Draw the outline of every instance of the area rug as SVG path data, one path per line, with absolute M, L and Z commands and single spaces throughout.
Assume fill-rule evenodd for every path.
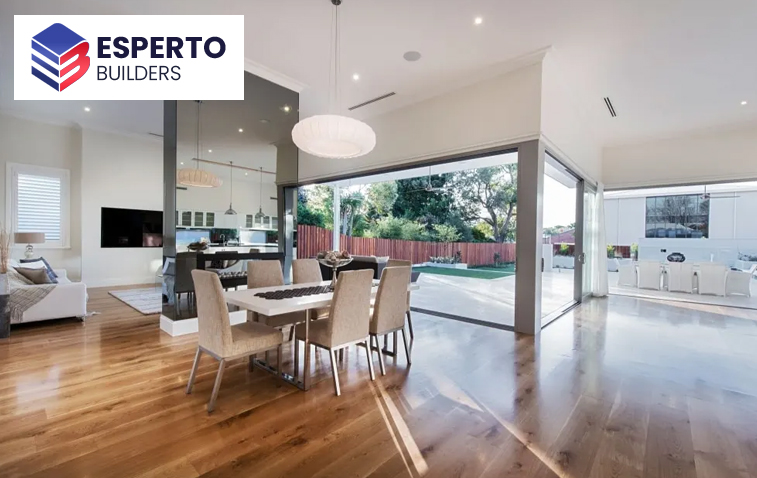
M 156 314 L 162 312 L 162 294 L 160 288 L 145 288 L 141 289 L 133 289 L 109 291 L 109 294 L 115 297 L 145 315 Z

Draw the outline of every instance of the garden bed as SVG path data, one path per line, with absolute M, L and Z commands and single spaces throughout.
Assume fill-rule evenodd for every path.
M 443 263 L 425 262 L 421 267 L 433 267 L 451 269 L 467 269 L 468 265 L 464 263 L 452 263 L 454 264 Z

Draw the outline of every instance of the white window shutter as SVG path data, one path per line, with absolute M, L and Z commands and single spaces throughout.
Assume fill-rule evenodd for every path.
M 62 242 L 62 186 L 60 178 L 19 173 L 17 177 L 17 232 L 45 232 L 45 242 L 56 243 Z

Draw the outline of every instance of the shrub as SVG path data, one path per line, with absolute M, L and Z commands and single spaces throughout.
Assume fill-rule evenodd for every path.
M 634 243 L 632 243 L 630 247 L 631 257 L 633 259 L 637 259 L 638 257 L 638 244 Z
M 494 255 L 494 265 L 498 267 L 501 261 L 501 255 L 499 252 L 495 252 Z
M 456 242 L 461 239 L 461 235 L 459 231 L 454 227 L 450 225 L 444 224 L 434 224 L 433 227 L 434 234 L 434 238 L 439 242 L 447 243 Z
M 739 260 L 750 262 L 757 262 L 757 255 L 754 255 L 739 253 Z
M 573 255 L 570 250 L 570 248 L 568 244 L 560 244 L 560 246 L 557 252 L 557 255 L 562 256 L 571 256 Z
M 609 245 L 605 246 L 607 247 L 607 258 L 609 258 L 611 259 L 615 257 L 615 246 L 607 244 Z

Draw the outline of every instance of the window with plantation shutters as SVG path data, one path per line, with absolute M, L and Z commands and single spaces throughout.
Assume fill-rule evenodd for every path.
M 7 203 L 9 207 L 8 216 L 8 223 L 12 225 L 13 232 L 41 232 L 45 234 L 45 244 L 36 247 L 68 247 L 69 174 L 68 170 L 19 164 L 8 164 L 8 190 L 11 197 Z

